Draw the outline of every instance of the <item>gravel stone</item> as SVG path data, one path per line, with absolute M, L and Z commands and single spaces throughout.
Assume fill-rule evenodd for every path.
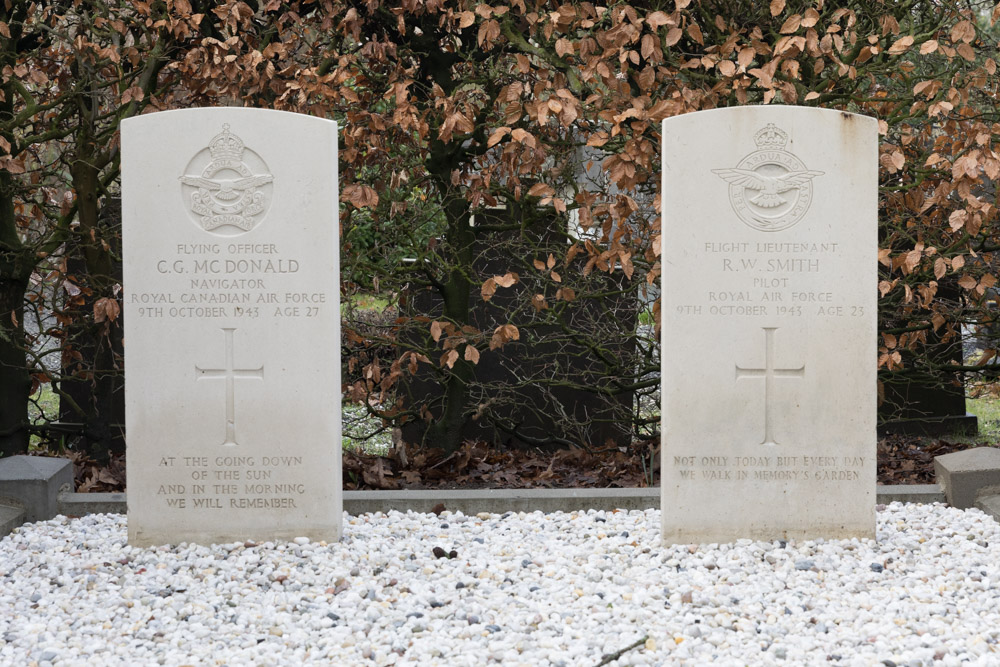
M 449 535 L 462 557 L 434 560 L 429 548 L 441 539 L 441 520 L 433 514 L 399 513 L 345 516 L 345 539 L 333 544 L 306 542 L 134 548 L 127 545 L 125 516 L 93 515 L 24 525 L 0 541 L 0 664 L 107 665 L 261 664 L 348 665 L 592 665 L 646 636 L 646 643 L 623 654 L 616 665 L 724 665 L 803 664 L 940 666 L 1000 665 L 1000 525 L 979 510 L 893 503 L 877 513 L 877 540 L 798 540 L 662 547 L 659 541 L 660 512 L 644 511 L 449 515 Z

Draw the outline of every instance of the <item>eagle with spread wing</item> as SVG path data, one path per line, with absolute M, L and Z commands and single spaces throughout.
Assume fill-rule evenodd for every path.
M 808 182 L 813 178 L 825 172 L 811 170 L 793 171 L 777 176 L 772 176 L 761 174 L 751 170 L 735 168 L 717 169 L 712 171 L 731 184 L 761 191 L 758 195 L 750 198 L 750 202 L 762 208 L 773 208 L 786 204 L 787 200 L 779 195 L 782 193 L 794 189 Z
M 202 177 L 188 176 L 181 176 L 180 179 L 184 184 L 213 191 L 217 191 L 215 197 L 220 200 L 227 201 L 239 198 L 245 190 L 259 186 L 273 181 L 273 176 L 269 174 L 265 174 L 229 180 L 213 180 Z

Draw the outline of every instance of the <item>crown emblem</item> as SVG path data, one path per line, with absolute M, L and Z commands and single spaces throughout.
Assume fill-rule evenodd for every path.
M 783 150 L 787 142 L 788 138 L 787 134 L 772 123 L 770 123 L 758 131 L 754 136 L 755 143 L 760 150 Z
M 261 158 L 254 150 L 246 148 L 242 139 L 230 131 L 230 126 L 227 122 L 206 147 L 197 153 L 179 179 L 188 208 L 201 228 L 210 232 L 220 227 L 225 230 L 221 234 L 229 236 L 251 230 L 258 222 L 258 217 L 265 213 L 269 205 L 274 178 Z
M 223 131 L 215 137 L 214 137 L 209 145 L 209 149 L 213 162 L 225 160 L 232 160 L 241 161 L 243 156 L 244 146 L 243 141 L 238 137 L 229 131 L 229 123 L 223 124 Z
M 798 157 L 785 150 L 789 135 L 773 123 L 769 123 L 756 132 L 753 138 L 758 150 L 744 157 L 734 168 L 714 169 L 710 171 L 729 183 L 729 198 L 734 211 L 743 223 L 754 229 L 765 232 L 777 232 L 788 228 L 800 221 L 809 208 L 813 194 L 813 179 L 825 173 L 821 171 L 808 169 Z

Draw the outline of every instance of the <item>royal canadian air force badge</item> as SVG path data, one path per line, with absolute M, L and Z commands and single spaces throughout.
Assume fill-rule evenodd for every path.
M 231 235 L 242 233 L 252 229 L 269 206 L 271 185 L 274 179 L 261 158 L 256 153 L 245 147 L 244 142 L 230 130 L 229 124 L 224 124 L 221 133 L 214 137 L 206 149 L 199 152 L 188 166 L 188 173 L 180 177 L 186 201 L 195 220 L 204 230 Z
M 740 219 L 749 226 L 760 231 L 771 232 L 787 229 L 800 221 L 808 209 L 812 199 L 812 180 L 825 172 L 807 169 L 799 158 L 785 149 L 788 139 L 786 133 L 772 123 L 757 132 L 754 137 L 758 149 L 748 155 L 734 168 L 711 170 L 729 183 L 729 196 L 732 207 Z

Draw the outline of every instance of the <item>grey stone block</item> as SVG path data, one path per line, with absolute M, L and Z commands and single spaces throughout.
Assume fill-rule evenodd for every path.
M 975 507 L 992 516 L 996 521 L 1000 522 L 1000 495 L 994 495 L 981 495 L 975 503 Z
M 1000 485 L 1000 448 L 986 447 L 979 447 L 936 457 L 934 463 L 936 478 L 943 488 L 948 502 L 953 507 L 964 509 L 975 506 L 977 495 L 982 488 Z
M 48 520 L 58 514 L 58 495 L 64 484 L 73 487 L 73 473 L 72 464 L 68 459 L 20 455 L 0 459 L 0 495 L 14 499 L 24 506 L 24 521 L 30 522 Z

